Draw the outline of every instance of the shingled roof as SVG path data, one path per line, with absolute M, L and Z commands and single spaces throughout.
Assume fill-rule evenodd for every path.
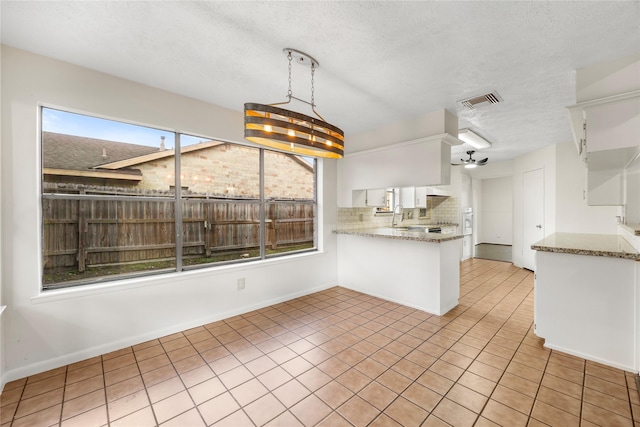
M 48 132 L 42 132 L 43 158 L 43 167 L 53 169 L 78 170 L 83 171 L 94 170 L 102 165 L 138 157 L 158 152 L 158 148 L 142 145 L 133 144 Z

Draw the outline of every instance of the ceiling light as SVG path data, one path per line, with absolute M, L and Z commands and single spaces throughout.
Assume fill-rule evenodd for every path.
M 287 55 L 289 63 L 289 84 L 286 102 L 271 104 L 244 103 L 245 125 L 244 138 L 263 146 L 310 156 L 328 158 L 342 158 L 344 154 L 344 132 L 337 127 L 326 122 L 315 110 L 314 97 L 314 74 L 319 65 L 317 61 L 306 53 L 287 48 L 282 51 Z M 297 63 L 311 66 L 311 101 L 308 102 L 294 96 L 291 87 L 291 64 L 294 58 Z M 311 110 L 318 118 L 278 107 L 276 106 L 290 103 L 293 98 L 311 106 Z
M 479 150 L 491 147 L 491 143 L 485 139 L 475 133 L 469 129 L 461 129 L 458 133 L 458 138 L 466 143 Z

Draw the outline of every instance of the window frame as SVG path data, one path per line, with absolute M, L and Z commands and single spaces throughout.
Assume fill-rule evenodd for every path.
M 118 118 L 106 117 L 67 108 L 39 104 L 38 118 L 40 126 L 38 135 L 40 162 L 39 176 L 40 240 L 40 291 L 42 295 L 58 290 L 82 289 L 90 291 L 93 287 L 155 276 L 167 276 L 171 274 L 179 274 L 196 270 L 217 269 L 234 265 L 256 263 L 275 258 L 295 257 L 304 254 L 319 252 L 318 179 L 320 169 L 318 159 L 313 158 L 313 199 L 303 201 L 313 206 L 313 247 L 273 254 L 266 254 L 266 207 L 271 203 L 278 203 L 275 199 L 265 198 L 265 166 L 264 157 L 266 151 L 293 154 L 282 151 L 265 148 L 249 142 L 237 142 L 191 133 L 180 132 L 179 130 L 137 123 Z M 190 198 L 185 198 L 182 191 L 173 191 L 173 197 L 100 195 L 94 194 L 70 194 L 46 193 L 44 183 L 45 183 L 43 143 L 43 109 L 48 109 L 131 125 L 145 127 L 174 133 L 174 189 L 182 188 L 181 170 L 182 158 L 181 136 L 196 137 L 259 150 L 259 186 L 260 194 L 258 199 L 234 199 L 238 203 L 258 203 L 260 212 L 259 232 L 260 236 L 260 256 L 247 259 L 237 259 L 190 265 L 184 265 L 183 260 L 184 227 L 182 211 L 184 204 L 189 202 Z M 92 278 L 44 284 L 44 243 L 45 233 L 44 228 L 45 222 L 43 204 L 44 200 L 57 200 L 91 200 L 123 202 L 141 201 L 162 202 L 173 201 L 175 233 L 174 237 L 175 247 L 174 267 L 128 273 L 92 277 Z

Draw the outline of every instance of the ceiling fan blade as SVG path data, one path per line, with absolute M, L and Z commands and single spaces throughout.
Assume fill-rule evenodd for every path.
M 478 160 L 476 163 L 479 165 L 485 165 L 487 163 L 488 159 L 489 158 L 485 158 L 485 159 Z

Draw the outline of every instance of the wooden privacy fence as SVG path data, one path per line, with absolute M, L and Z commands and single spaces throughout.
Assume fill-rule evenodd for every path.
M 147 201 L 48 199 L 43 197 L 43 256 L 45 269 L 76 268 L 81 272 L 90 266 L 97 266 L 138 263 L 171 259 L 175 257 L 175 204 L 173 200 L 161 201 Z M 207 199 L 185 200 L 182 205 L 183 233 L 183 257 L 209 257 L 217 254 L 241 252 L 260 247 L 260 231 L 259 202 L 242 202 L 235 200 Z M 276 249 L 293 245 L 314 243 L 314 204 L 310 201 L 267 202 L 266 209 L 266 249 Z

